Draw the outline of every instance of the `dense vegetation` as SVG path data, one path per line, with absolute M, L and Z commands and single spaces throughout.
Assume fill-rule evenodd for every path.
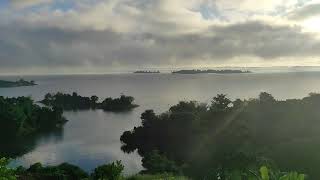
M 0 80 L 0 87 L 13 87 L 28 86 L 32 86 L 36 85 L 34 81 L 27 81 L 23 79 L 21 79 L 19 80 L 14 82 L 10 81 L 8 81 Z
M 221 94 L 214 97 L 211 104 L 200 104 L 196 102 L 182 102 L 170 108 L 168 112 L 157 115 L 150 109 L 141 114 L 142 123 L 141 127 L 136 127 L 131 131 L 124 132 L 120 139 L 124 143 L 122 149 L 126 152 L 131 152 L 137 149 L 139 153 L 143 157 L 142 164 L 145 169 L 139 174 L 129 177 L 124 177 L 122 173 L 124 167 L 120 161 L 100 166 L 95 169 L 89 174 L 76 166 L 66 163 L 55 166 L 44 167 L 38 162 L 27 169 L 20 167 L 13 169 L 7 167 L 9 160 L 2 158 L 0 162 L 0 179 L 35 179 L 93 179 L 120 180 L 179 179 L 184 180 L 188 179 L 255 180 L 304 180 L 307 176 L 311 179 L 318 179 L 319 175 L 317 169 L 319 162 L 317 156 L 319 149 L 316 142 L 320 134 L 317 127 L 320 123 L 320 114 L 317 110 L 320 104 L 320 94 L 312 94 L 300 100 L 296 99 L 281 101 L 275 100 L 269 93 L 261 93 L 257 99 L 231 101 L 226 96 Z M 20 138 L 24 140 L 27 135 L 59 129 L 65 121 L 62 115 L 62 107 L 52 103 L 53 108 L 42 107 L 35 105 L 31 99 L 26 97 L 12 98 L 0 97 L 0 116 L 2 145 L 7 146 L 5 142 Z M 83 97 L 73 93 L 73 95 L 66 95 L 74 101 L 79 103 Z M 308 174 L 308 176 L 294 172 L 290 172 L 291 168 Z M 88 101 L 97 103 L 98 97 L 91 97 Z M 6 147 L 1 147 L 0 156 L 8 156 L 1 150 Z M 47 98 L 52 98 L 57 95 L 46 95 Z M 66 96 L 61 94 L 59 102 Z M 111 101 L 106 99 L 101 104 Z M 131 103 L 134 100 L 126 100 Z M 96 104 L 95 108 L 100 108 Z
M 302 99 L 291 99 L 283 101 L 275 100 L 273 96 L 267 93 L 261 93 L 257 99 L 231 101 L 226 96 L 221 94 L 214 97 L 211 104 L 200 104 L 196 102 L 182 102 L 170 108 L 168 112 L 158 115 L 152 110 L 148 110 L 141 114 L 142 125 L 131 130 L 124 132 L 120 139 L 124 143 L 122 149 L 126 152 L 138 151 L 143 158 L 143 165 L 146 169 L 145 173 L 163 172 L 182 173 L 188 176 L 201 179 L 206 178 L 212 179 L 218 173 L 212 173 L 218 170 L 221 177 L 227 177 L 230 172 L 236 169 L 241 172 L 249 172 L 248 167 L 255 169 L 264 165 L 271 167 L 279 167 L 286 171 L 293 169 L 307 173 L 311 179 L 320 179 L 320 174 L 317 168 L 320 164 L 319 156 L 320 146 L 319 140 L 320 136 L 320 110 L 320 94 L 312 94 Z M 159 166 L 152 162 L 161 162 Z
M 188 179 L 183 177 L 178 177 L 166 173 L 162 174 L 152 175 L 135 175 L 127 177 L 123 175 L 124 166 L 119 161 L 99 166 L 93 170 L 91 174 L 89 174 L 80 168 L 71 164 L 65 163 L 55 166 L 49 166 L 45 167 L 40 163 L 36 163 L 32 165 L 27 169 L 21 166 L 16 168 L 8 168 L 9 160 L 3 157 L 0 161 L 0 179 L 3 180 L 156 180 L 171 179 L 175 180 L 177 179 L 184 180 Z
M 57 128 L 62 126 L 66 121 L 62 115 L 62 110 L 58 108 L 54 107 L 54 108 L 41 107 L 35 104 L 31 98 L 27 97 L 9 98 L 5 98 L 0 95 L 0 138 L 6 138 L 19 137 L 29 135 L 36 132 L 45 131 Z
M 66 94 L 58 92 L 59 93 L 53 94 L 49 94 L 51 93 L 46 94 L 44 99 L 40 102 L 45 105 L 53 107 L 57 107 L 61 108 L 65 110 L 71 110 L 92 109 L 102 109 L 106 111 L 125 111 L 130 110 L 138 106 L 134 104 L 133 105 L 134 98 L 130 96 L 121 95 L 119 98 L 107 98 L 101 102 L 98 102 L 99 98 L 95 95 L 90 97 L 83 97 L 74 92 L 74 93 L 70 94 Z
M 25 144 L 29 136 L 58 129 L 62 127 L 66 120 L 62 115 L 62 110 L 58 108 L 53 108 L 41 107 L 35 104 L 31 98 L 27 97 L 9 98 L 5 98 L 0 95 L 0 142 L 1 140 L 0 149 L 0 155 L 7 155 L 8 150 L 11 150 L 11 154 L 15 154 L 12 150 L 13 148 L 17 151 L 21 149 L 26 149 Z
M 171 73 L 176 74 L 207 74 L 211 73 L 220 74 L 233 74 L 238 73 L 236 74 L 241 73 L 251 73 L 250 71 L 234 70 L 212 70 L 208 69 L 210 70 L 184 70 L 174 71 Z
M 94 169 L 91 174 L 89 174 L 78 167 L 67 163 L 63 163 L 59 165 L 55 166 L 49 166 L 45 167 L 40 163 L 36 163 L 32 165 L 27 169 L 21 166 L 17 168 L 8 168 L 9 161 L 3 157 L 0 161 L 0 179 L 3 180 L 72 180 L 188 180 L 189 178 L 182 176 L 174 175 L 166 172 L 162 173 L 148 174 L 139 174 L 127 177 L 123 176 L 123 172 L 124 168 L 120 161 L 115 162 L 108 164 L 102 165 Z M 215 178 L 203 178 L 206 179 L 239 180 L 305 180 L 306 175 L 295 172 L 285 173 L 278 171 L 274 171 L 264 165 L 256 170 L 246 171 L 233 169 L 227 172 L 225 178 L 220 175 L 221 171 L 219 169 Z

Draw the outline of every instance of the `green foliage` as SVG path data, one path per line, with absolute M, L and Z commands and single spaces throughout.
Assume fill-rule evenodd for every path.
M 130 110 L 138 106 L 134 104 L 133 105 L 134 98 L 130 96 L 121 95 L 120 98 L 116 98 L 112 99 L 113 98 L 106 98 L 100 105 L 99 103 L 99 108 L 100 108 L 106 111 L 125 111 Z
M 235 169 L 224 172 L 225 176 L 221 176 L 222 172 L 217 173 L 217 174 L 216 178 L 211 178 L 214 179 L 233 180 L 305 180 L 305 176 L 304 174 L 300 174 L 296 172 L 285 173 L 278 170 L 272 169 L 265 166 L 262 166 L 258 171 L 257 168 L 250 168 L 243 170 L 239 170 Z
M 31 149 L 34 145 L 35 137 L 39 134 L 49 133 L 55 131 L 59 131 L 62 127 L 67 121 L 62 115 L 62 110 L 58 108 L 53 108 L 41 107 L 34 103 L 32 99 L 29 97 L 5 98 L 0 96 L 0 156 L 11 157 L 13 158 L 26 152 Z
M 15 174 L 13 173 L 15 173 L 13 169 L 7 167 L 8 163 L 9 165 L 9 160 L 5 158 L 1 158 L 0 161 L 0 180 L 16 180 Z
M 96 98 L 94 97 L 83 97 L 74 92 L 71 94 L 66 94 L 59 92 L 55 94 L 49 94 L 51 93 L 46 94 L 44 99 L 40 102 L 48 106 L 57 107 L 59 107 L 65 110 L 71 110 L 86 109 L 95 108 L 96 102 L 95 103 Z
M 243 100 L 238 99 L 233 102 L 226 97 L 226 95 L 220 94 L 214 97 L 210 105 L 202 105 L 196 102 L 180 102 L 176 105 L 171 107 L 168 112 L 158 115 L 151 110 L 148 110 L 141 114 L 142 125 L 130 131 L 124 132 L 120 139 L 123 143 L 122 150 L 126 152 L 132 152 L 136 150 L 144 159 L 154 150 L 158 150 L 160 154 L 164 154 L 172 161 L 176 162 L 177 166 L 183 167 L 183 173 L 189 176 L 201 179 L 205 175 L 209 174 L 215 170 L 221 168 L 224 172 L 232 170 L 242 171 L 249 167 L 255 166 L 255 170 L 263 164 L 259 159 L 271 159 L 282 169 L 295 169 L 307 173 L 312 178 L 320 178 L 320 174 L 315 167 L 320 165 L 319 158 L 314 158 L 320 149 L 320 145 L 316 146 L 316 137 L 320 136 L 318 129 L 320 125 L 320 112 L 318 108 L 320 105 L 320 94 L 312 94 L 302 99 L 291 99 L 284 101 L 276 100 L 271 94 L 262 92 L 257 99 Z M 251 153 L 249 157 L 239 156 L 239 152 L 244 152 Z M 148 164 L 147 171 L 154 167 Z M 302 148 L 301 143 L 308 148 Z
M 177 166 L 175 162 L 168 159 L 164 156 L 160 154 L 159 153 L 158 151 L 154 150 L 145 157 L 143 158 L 142 163 L 143 167 L 147 169 L 146 170 L 144 173 L 150 174 L 167 173 L 179 174 L 181 171 L 179 167 Z
M 85 97 L 78 95 L 75 91 L 71 94 L 66 94 L 59 92 L 55 94 L 49 94 L 51 93 L 46 94 L 44 98 L 41 102 L 42 103 L 48 106 L 57 107 L 59 107 L 65 110 L 71 110 L 92 109 L 102 109 L 106 111 L 123 111 L 132 109 L 136 107 L 138 106 L 134 104 L 133 105 L 134 98 L 130 96 L 121 95 L 120 98 L 107 98 L 100 103 L 98 102 L 99 98 L 98 97 L 94 95 L 90 97 Z
M 289 173 L 279 178 L 281 179 L 278 180 L 303 180 L 305 179 L 305 175 L 303 174 L 299 174 L 296 172 L 292 172 L 290 173 Z
M 19 177 L 19 179 L 27 179 L 38 180 L 49 179 L 70 180 L 75 180 L 86 179 L 89 177 L 88 174 L 78 167 L 67 163 L 64 163 L 57 166 L 51 166 L 43 167 L 41 163 L 36 163 L 32 165 L 27 169 L 21 168 L 21 167 L 16 170 L 16 172 Z
M 260 175 L 259 180 L 305 180 L 305 176 L 304 174 L 300 174 L 296 172 L 284 173 L 273 173 L 273 175 L 274 176 L 270 176 L 272 173 L 267 167 L 264 166 L 260 168 Z
M 55 166 L 49 166 L 45 167 L 40 163 L 36 163 L 32 165 L 27 169 L 20 167 L 13 169 L 8 168 L 9 160 L 5 158 L 0 159 L 0 180 L 14 180 L 18 179 L 39 180 L 49 179 L 56 180 L 90 180 L 88 179 L 97 180 L 188 180 L 189 178 L 182 176 L 177 176 L 175 172 L 169 173 L 172 168 L 173 161 L 171 162 L 163 156 L 160 156 L 158 152 L 154 151 L 151 155 L 150 159 L 147 163 L 151 166 L 153 171 L 147 171 L 142 174 L 139 174 L 127 177 L 122 176 L 122 172 L 124 168 L 120 161 L 115 162 L 97 167 L 90 176 L 79 167 L 66 163 Z M 306 176 L 304 174 L 300 174 L 296 172 L 284 173 L 276 169 L 274 169 L 264 166 L 259 169 L 256 167 L 242 167 L 242 169 L 230 169 L 226 170 L 220 169 L 216 169 L 214 175 L 204 174 L 204 178 L 200 179 L 225 180 L 305 180 Z M 169 166 L 169 172 L 167 169 Z
M 27 97 L 9 98 L 0 97 L 0 139 L 5 140 L 11 140 L 14 138 L 20 137 L 41 131 L 46 131 L 51 129 L 55 129 L 63 125 L 67 121 L 63 118 L 61 109 L 55 108 L 52 109 L 36 105 L 31 98 Z
M 264 166 L 260 168 L 261 178 L 263 180 L 270 180 L 269 175 L 268 168 Z
M 226 111 L 230 108 L 229 105 L 231 104 L 231 100 L 230 100 L 226 97 L 227 96 L 223 94 L 219 94 L 215 97 L 214 97 L 211 103 L 211 110 L 213 111 L 222 112 Z
M 170 174 L 165 173 L 163 174 L 157 174 L 153 175 L 145 174 L 140 174 L 136 175 L 126 178 L 128 180 L 190 180 L 186 177 L 181 176 L 177 176 Z
M 119 180 L 122 178 L 121 176 L 123 169 L 124 171 L 124 167 L 121 163 L 121 161 L 116 161 L 118 162 L 113 162 L 113 163 L 100 166 L 94 169 L 94 171 L 91 176 L 93 179 L 94 180 Z

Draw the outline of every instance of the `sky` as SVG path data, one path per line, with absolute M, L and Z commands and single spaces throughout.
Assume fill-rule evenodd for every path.
M 15 74 L 102 73 L 143 69 L 177 68 L 190 67 L 194 68 L 231 67 L 308 66 L 320 66 L 320 0 L 184 0 L 0 0 L 0 74 Z

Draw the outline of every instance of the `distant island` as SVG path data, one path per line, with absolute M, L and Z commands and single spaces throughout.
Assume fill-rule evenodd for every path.
M 160 73 L 160 71 L 136 71 L 133 73 L 140 74 L 153 74 Z
M 98 102 L 99 98 L 98 97 L 94 95 L 90 97 L 83 97 L 74 92 L 71 94 L 66 94 L 59 92 L 55 94 L 49 94 L 51 93 L 46 94 L 44 99 L 40 102 L 45 105 L 53 107 L 57 107 L 61 108 L 65 110 L 74 110 L 95 109 L 102 109 L 106 111 L 127 111 L 132 109 L 136 107 L 139 105 L 133 104 L 134 98 L 130 96 L 121 95 L 119 98 L 107 98 L 101 102 Z
M 220 74 L 228 74 L 245 73 L 251 73 L 250 71 L 234 70 L 209 70 L 211 69 L 207 70 L 197 70 L 193 69 L 195 70 L 184 70 L 174 71 L 171 73 L 176 74 L 207 74 L 211 73 Z
M 7 87 L 16 87 L 27 86 L 31 86 L 38 85 L 33 81 L 27 81 L 23 79 L 20 79 L 20 80 L 13 82 L 15 81 L 8 81 L 0 80 L 0 88 Z

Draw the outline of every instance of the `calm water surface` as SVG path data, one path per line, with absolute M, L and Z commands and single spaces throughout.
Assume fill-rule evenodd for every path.
M 121 160 L 126 167 L 125 171 L 129 174 L 137 172 L 142 169 L 141 164 L 141 159 L 137 153 L 126 154 L 121 151 L 121 143 L 119 139 L 122 133 L 140 124 L 140 114 L 147 109 L 153 109 L 158 113 L 166 111 L 171 106 L 182 100 L 197 100 L 203 102 L 209 102 L 212 97 L 219 93 L 227 94 L 232 99 L 257 97 L 260 92 L 265 91 L 271 93 L 276 99 L 299 98 L 303 97 L 312 92 L 320 92 L 320 72 L 290 72 L 288 73 L 271 73 L 233 74 L 224 75 L 210 74 L 187 75 L 157 74 L 129 74 L 95 75 L 41 76 L 29 76 L 24 78 L 30 80 L 35 80 L 39 85 L 32 87 L 4 88 L 0 88 L 0 96 L 30 96 L 37 100 L 41 100 L 46 93 L 51 92 L 59 92 L 71 93 L 74 91 L 83 96 L 97 95 L 101 99 L 108 97 L 117 97 L 122 94 L 134 96 L 139 107 L 130 112 L 122 113 L 118 113 L 104 112 L 100 110 L 92 111 L 65 112 L 64 115 L 69 121 L 65 126 L 62 132 L 50 135 L 37 139 L 31 151 L 15 160 L 15 164 L 27 166 L 38 161 L 48 165 L 54 165 L 63 162 L 67 162 L 75 164 L 89 171 L 98 165 L 110 162 L 117 160 Z M 0 79 L 15 80 L 19 77 L 7 76 L 2 76 Z

